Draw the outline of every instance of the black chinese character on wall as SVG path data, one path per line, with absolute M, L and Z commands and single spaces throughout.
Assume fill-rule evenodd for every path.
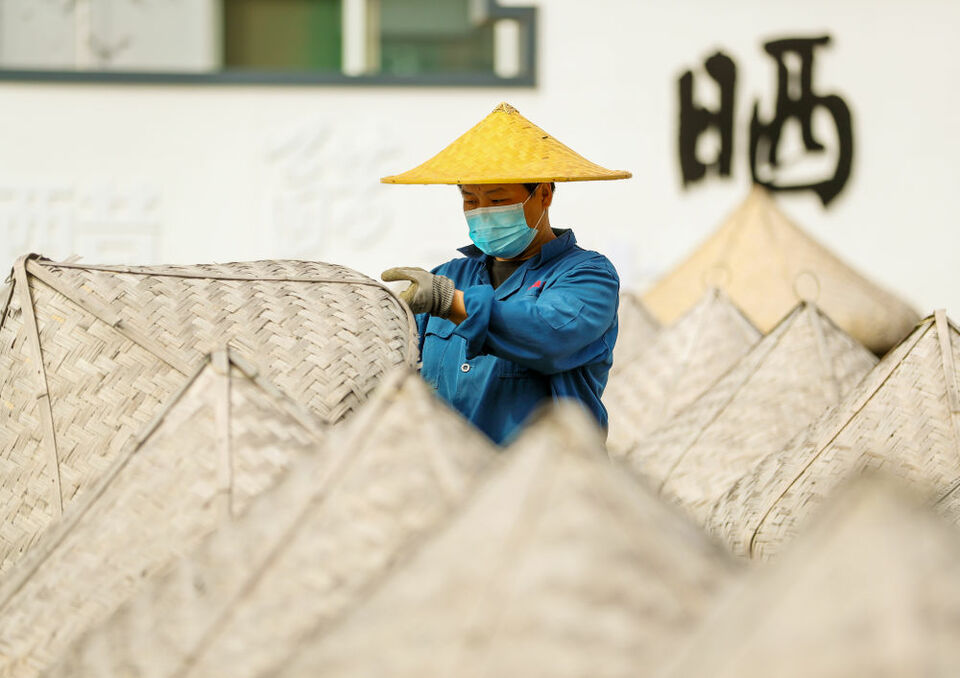
M 823 36 L 814 38 L 790 38 L 767 42 L 763 48 L 776 62 L 777 92 L 773 117 L 765 121 L 760 116 L 759 103 L 755 102 L 749 130 L 749 164 L 754 182 L 774 191 L 813 191 L 826 207 L 839 194 L 850 177 L 854 146 L 851 115 L 848 105 L 836 94 L 817 94 L 813 83 L 814 61 L 817 48 L 829 44 L 831 38 Z M 715 111 L 702 107 L 694 100 L 693 90 L 694 72 L 686 71 L 679 79 L 680 122 L 678 144 L 681 171 L 684 186 L 702 180 L 711 168 L 721 177 L 730 177 L 734 138 L 736 66 L 731 58 L 719 52 L 705 61 L 705 70 L 719 90 L 719 105 Z M 799 123 L 805 152 L 813 154 L 826 153 L 827 147 L 813 132 L 813 114 L 820 107 L 831 116 L 836 129 L 836 163 L 829 175 L 800 183 L 791 183 L 777 176 L 783 164 L 779 151 L 784 125 L 792 119 Z M 697 143 L 703 133 L 712 128 L 717 131 L 721 144 L 716 158 L 703 159 L 697 156 Z
M 719 107 L 715 112 L 698 105 L 694 100 L 693 90 L 694 76 L 693 71 L 686 71 L 681 77 L 679 83 L 680 109 L 680 121 L 679 154 L 684 185 L 704 178 L 709 168 L 713 168 L 721 176 L 730 176 L 732 159 L 735 103 L 736 66 L 732 59 L 719 51 L 705 61 L 705 70 L 716 83 L 719 93 Z M 712 127 L 719 133 L 720 147 L 716 159 L 708 164 L 697 157 L 696 148 L 699 137 Z

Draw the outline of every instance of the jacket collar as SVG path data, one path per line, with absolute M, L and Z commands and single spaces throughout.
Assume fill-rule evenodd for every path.
M 572 229 L 552 229 L 557 238 L 548 242 L 542 246 L 540 252 L 530 259 L 524 262 L 529 269 L 535 269 L 563 254 L 576 245 L 576 239 Z M 459 252 L 472 259 L 484 259 L 488 256 L 472 244 L 458 249 Z

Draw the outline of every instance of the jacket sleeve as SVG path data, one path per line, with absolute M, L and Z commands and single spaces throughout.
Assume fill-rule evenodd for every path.
M 470 359 L 482 354 L 491 354 L 546 374 L 552 374 L 569 370 L 604 359 L 612 348 L 598 341 L 607 331 L 616 317 L 619 294 L 619 280 L 611 264 L 606 266 L 584 265 L 576 268 L 549 284 L 538 297 L 496 300 L 493 287 L 489 285 L 478 285 L 463 290 L 467 317 L 453 332 L 466 340 L 466 358 Z

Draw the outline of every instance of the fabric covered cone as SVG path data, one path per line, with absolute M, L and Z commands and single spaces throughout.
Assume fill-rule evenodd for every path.
M 877 354 L 882 355 L 910 332 L 921 317 L 916 311 L 897 297 L 868 280 L 791 221 L 778 207 L 773 198 L 764 188 L 754 187 L 746 199 L 724 223 L 686 259 L 644 293 L 644 303 L 662 323 L 669 324 L 697 302 L 706 281 L 715 281 L 762 332 L 769 332 L 799 301 L 812 300 L 841 328 Z

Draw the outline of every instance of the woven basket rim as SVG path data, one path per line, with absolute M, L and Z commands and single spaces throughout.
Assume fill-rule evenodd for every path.
M 414 366 L 418 361 L 419 346 L 416 319 L 408 305 L 400 299 L 398 293 L 382 282 L 366 276 L 359 278 L 333 278 L 306 276 L 301 277 L 281 276 L 248 276 L 220 273 L 203 269 L 203 264 L 146 266 L 136 267 L 114 265 L 84 264 L 73 262 L 58 262 L 37 253 L 27 253 L 17 258 L 11 271 L 0 289 L 0 329 L 4 323 L 7 308 L 16 288 L 14 273 L 18 266 L 24 266 L 27 273 L 36 273 L 35 267 L 98 271 L 123 274 L 191 279 L 222 280 L 261 282 L 283 282 L 321 284 L 352 284 L 370 286 L 384 291 L 402 310 L 407 320 L 408 336 L 406 362 Z M 307 260 L 278 259 L 212 264 L 218 266 L 267 263 L 320 264 L 337 267 L 347 271 L 352 270 L 341 265 Z M 65 295 L 74 303 L 84 310 L 99 318 L 99 312 L 72 295 Z M 169 356 L 157 355 L 184 375 L 189 375 L 192 369 L 186 368 L 177 361 L 171 362 Z M 141 342 L 133 340 L 155 355 L 155 351 Z
M 390 289 L 378 281 L 365 276 L 361 278 L 333 278 L 310 276 L 265 276 L 230 274 L 209 270 L 203 266 L 231 266 L 247 264 L 276 263 L 307 264 L 320 264 L 350 270 L 340 265 L 308 260 L 287 259 L 242 261 L 211 264 L 172 264 L 135 266 L 100 264 L 86 264 L 75 262 L 58 262 L 36 253 L 25 254 L 27 260 L 46 267 L 98 271 L 122 274 L 222 280 L 330 283 L 335 284 L 364 284 Z

